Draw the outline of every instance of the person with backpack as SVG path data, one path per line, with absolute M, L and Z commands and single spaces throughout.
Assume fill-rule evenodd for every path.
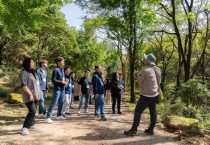
M 22 65 L 24 69 L 20 72 L 19 77 L 21 86 L 23 102 L 24 102 L 28 109 L 28 113 L 25 119 L 22 130 L 21 129 L 21 134 L 24 135 L 24 136 L 29 134 L 29 130 L 37 130 L 37 129 L 35 125 L 35 117 L 37 104 L 41 97 L 41 92 L 39 79 L 36 73 L 35 68 L 34 61 L 30 58 L 25 58 Z
M 121 109 L 120 111 L 121 107 L 121 91 L 123 87 L 120 82 L 119 79 L 119 74 L 116 72 L 115 71 L 112 75 L 112 79 L 110 85 L 111 83 L 111 88 L 112 104 L 112 113 L 115 114 L 115 109 L 116 103 L 117 101 L 117 104 L 118 114 L 122 114 Z
M 138 74 L 137 79 L 137 81 L 139 85 L 140 91 L 140 97 L 136 105 L 134 117 L 133 124 L 130 130 L 126 131 L 124 131 L 124 134 L 130 136 L 136 135 L 137 131 L 137 129 L 140 123 L 141 115 L 143 112 L 147 107 L 149 108 L 150 116 L 150 124 L 148 128 L 146 130 L 145 128 L 145 133 L 149 134 L 150 135 L 154 135 L 154 129 L 156 122 L 157 117 L 156 106 L 158 100 L 159 92 L 159 85 L 161 81 L 161 70 L 156 65 L 156 59 L 154 55 L 152 54 L 147 54 L 149 55 L 144 54 L 144 58 L 143 60 L 144 66 L 140 71 Z

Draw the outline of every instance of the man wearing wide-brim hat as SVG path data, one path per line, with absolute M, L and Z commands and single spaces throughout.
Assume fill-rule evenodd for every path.
M 135 109 L 135 113 L 132 127 L 130 130 L 126 131 L 124 131 L 124 134 L 131 136 L 136 135 L 137 129 L 140 123 L 141 115 L 146 108 L 149 107 L 150 115 L 150 119 L 151 121 L 149 126 L 148 129 L 145 129 L 145 133 L 152 135 L 154 135 L 154 129 L 156 122 L 157 115 L 156 110 L 156 105 L 158 100 L 159 92 L 158 90 L 160 82 L 161 82 L 161 71 L 156 65 L 156 59 L 154 55 L 152 54 L 147 54 L 149 55 L 144 54 L 143 59 L 144 66 L 140 71 L 138 74 L 137 79 L 138 85 L 139 83 L 140 93 L 140 97 L 138 101 Z

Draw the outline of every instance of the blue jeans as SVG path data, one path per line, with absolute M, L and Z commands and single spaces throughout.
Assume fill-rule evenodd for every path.
M 85 98 L 85 110 L 88 110 L 89 101 L 90 95 L 88 94 L 82 94 L 82 95 L 79 106 L 78 110 L 80 111 L 82 107 L 82 106 Z
M 95 100 L 95 116 L 99 115 L 98 114 L 98 109 L 100 106 L 100 111 L 101 117 L 105 117 L 104 105 L 105 103 L 104 102 L 103 95 L 102 94 L 98 94 L 98 98 L 96 99 Z
M 46 114 L 46 109 L 44 103 L 46 96 L 46 91 L 41 91 L 41 99 L 39 101 L 39 114 Z
M 64 101 L 64 97 L 65 91 L 63 90 L 54 90 L 54 97 L 50 105 L 47 113 L 47 117 L 45 118 L 50 118 L 53 110 L 54 108 L 57 104 L 58 102 L 58 109 L 57 116 L 61 116 L 62 115 L 61 110 L 62 112 L 62 108 Z

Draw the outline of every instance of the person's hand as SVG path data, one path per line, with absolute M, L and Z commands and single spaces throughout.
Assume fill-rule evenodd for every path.
M 68 85 L 68 81 L 62 81 L 62 84 L 67 85 Z
M 95 94 L 95 99 L 98 99 L 98 94 Z
M 80 90 L 78 93 L 79 96 L 82 96 L 82 94 Z
M 32 94 L 29 96 L 29 101 L 32 102 L 34 101 L 34 98 Z
M 118 87 L 121 89 L 124 87 L 121 85 Z
M 47 88 L 46 93 L 48 93 L 48 89 Z

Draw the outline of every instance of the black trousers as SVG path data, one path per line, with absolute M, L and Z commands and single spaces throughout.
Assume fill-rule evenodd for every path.
M 146 108 L 149 107 L 150 117 L 150 122 L 149 129 L 153 130 L 155 126 L 157 117 L 156 109 L 157 99 L 158 101 L 158 96 L 154 97 L 146 97 L 142 95 L 140 95 L 140 98 L 137 103 L 135 110 L 134 119 L 132 129 L 137 130 L 138 127 L 140 123 L 141 115 Z
M 29 112 L 28 113 L 26 117 L 25 116 L 25 120 L 23 126 L 25 128 L 29 128 L 35 124 L 35 117 L 37 105 L 37 101 L 32 102 L 26 103 L 26 105 L 28 109 Z
M 113 113 L 115 113 L 115 109 L 116 103 L 117 101 L 117 106 L 118 112 L 120 112 L 121 104 L 121 94 L 112 94 L 112 109 Z

